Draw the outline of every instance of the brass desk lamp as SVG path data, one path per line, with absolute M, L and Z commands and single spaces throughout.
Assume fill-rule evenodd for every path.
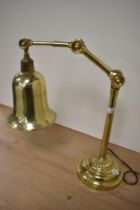
M 64 47 L 69 48 L 75 53 L 81 53 L 98 66 L 102 70 L 103 70 L 110 79 L 111 83 L 110 95 L 109 100 L 105 124 L 104 128 L 103 137 L 100 148 L 99 154 L 92 154 L 81 161 L 78 166 L 77 174 L 81 181 L 92 188 L 102 190 L 107 190 L 115 187 L 121 182 L 122 178 L 122 173 L 120 167 L 116 161 L 106 154 L 111 130 L 112 124 L 116 103 L 118 93 L 120 88 L 124 83 L 125 79 L 121 71 L 117 70 L 112 70 L 88 50 L 84 43 L 82 39 L 77 39 L 72 42 L 46 41 L 33 41 L 29 39 L 23 39 L 19 41 L 19 45 L 24 51 L 24 57 L 21 62 L 21 72 L 14 77 L 13 82 L 13 90 L 14 106 L 12 114 L 8 117 L 8 124 L 13 128 L 17 128 L 28 131 L 31 130 L 47 126 L 51 124 L 55 121 L 56 116 L 54 112 L 49 108 L 46 97 L 46 93 L 45 82 L 43 77 L 40 73 L 35 71 L 32 58 L 31 60 L 28 50 L 30 46 L 37 45 L 46 45 L 56 47 Z

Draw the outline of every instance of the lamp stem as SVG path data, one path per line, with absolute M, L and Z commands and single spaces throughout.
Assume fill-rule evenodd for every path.
M 99 156 L 100 158 L 104 158 L 106 157 L 107 149 L 108 144 L 111 131 L 112 125 L 115 109 L 117 98 L 119 90 L 120 89 L 115 89 L 111 87 L 109 100 L 107 112 L 105 123 L 104 129 L 102 142 L 100 148 Z

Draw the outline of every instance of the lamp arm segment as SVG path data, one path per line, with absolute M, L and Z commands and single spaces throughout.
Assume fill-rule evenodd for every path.
M 102 61 L 89 51 L 84 42 L 82 39 L 75 39 L 74 41 L 70 42 L 50 41 L 33 41 L 29 39 L 21 39 L 19 42 L 19 46 L 23 49 L 26 55 L 28 53 L 28 49 L 29 47 L 34 45 L 41 46 L 63 47 L 70 48 L 73 52 L 77 54 L 80 53 L 82 54 L 99 67 L 102 71 L 106 73 L 106 75 L 110 78 L 111 84 L 110 94 L 107 112 L 106 118 L 103 135 L 103 140 L 101 144 L 99 156 L 101 157 L 99 158 L 103 158 L 106 156 L 107 148 L 111 131 L 112 123 L 115 109 L 117 97 L 120 87 L 124 84 L 125 80 L 125 79 L 121 71 L 119 70 L 113 70 L 105 64 Z
M 80 53 L 82 54 L 90 60 L 95 64 L 103 71 L 104 71 L 111 80 L 111 83 L 112 87 L 119 89 L 124 83 L 125 80 L 123 75 L 121 71 L 117 70 L 113 70 L 105 64 L 98 58 L 92 53 L 89 51 L 84 42 L 82 39 L 75 39 L 75 40 L 71 42 L 53 41 L 33 41 L 30 39 L 21 39 L 19 42 L 19 46 L 27 53 L 28 50 L 30 46 L 36 45 L 39 46 L 44 46 L 61 47 L 69 48 L 76 54 Z

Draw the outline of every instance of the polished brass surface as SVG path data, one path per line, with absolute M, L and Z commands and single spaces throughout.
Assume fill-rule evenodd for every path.
M 19 43 L 19 44 L 24 51 L 24 57 L 21 62 L 21 72 L 16 75 L 13 79 L 12 87 L 13 91 L 13 111 L 9 116 L 8 120 L 8 124 L 13 128 L 17 128 L 21 130 L 31 131 L 32 130 L 37 129 L 48 126 L 54 123 L 54 122 L 56 118 L 56 114 L 49 108 L 46 96 L 46 86 L 44 77 L 38 72 L 34 69 L 33 61 L 30 57 L 28 51 L 28 46 L 29 42 L 30 41 L 26 42 L 22 39 Z
M 110 97 L 107 111 L 105 124 L 104 129 L 103 135 L 103 139 L 101 143 L 100 151 L 99 155 L 100 153 L 100 157 L 104 158 L 106 156 L 107 148 L 109 140 L 112 124 L 113 119 L 114 115 L 114 114 L 116 103 L 118 92 L 118 90 L 114 89 L 111 88 L 110 93 Z
M 22 72 L 16 75 L 13 80 L 13 100 L 14 106 L 13 111 L 10 115 L 8 119 L 8 124 L 13 128 L 17 128 L 23 130 L 30 131 L 36 129 L 37 129 L 48 126 L 54 123 L 56 116 L 54 112 L 49 108 L 46 97 L 46 92 L 45 81 L 43 77 L 39 72 L 34 71 L 32 72 Z
M 98 66 L 109 76 L 110 72 L 111 72 L 111 68 L 110 68 L 105 64 L 98 58 L 92 53 L 88 50 L 83 40 L 81 39 L 75 39 L 74 41 L 70 42 L 51 41 L 34 41 L 28 40 L 27 43 L 28 41 L 28 46 L 35 45 L 46 45 L 56 47 L 66 47 L 71 49 L 74 53 L 79 54 L 77 53 L 82 53 L 84 55 Z
M 99 154 L 96 155 L 92 154 L 84 159 L 80 161 L 79 166 L 78 164 L 77 174 L 81 181 L 92 188 L 102 190 L 107 190 L 116 187 L 120 183 L 122 179 L 122 175 L 121 170 L 117 162 L 107 155 L 107 148 L 109 140 L 115 109 L 118 94 L 120 87 L 124 84 L 125 80 L 124 76 L 120 70 L 113 70 L 105 64 L 98 58 L 94 54 L 89 51 L 82 39 L 76 39 L 71 42 L 47 41 L 33 41 L 29 39 L 22 39 L 19 43 L 20 47 L 25 51 L 24 59 L 22 61 L 22 73 L 16 76 L 13 83 L 13 88 L 15 108 L 13 114 L 9 119 L 14 119 L 18 116 L 18 122 L 20 122 L 21 117 L 23 113 L 25 114 L 24 117 L 27 115 L 29 119 L 33 118 L 34 114 L 40 113 L 38 116 L 43 118 L 43 114 L 37 111 L 42 110 L 41 104 L 39 110 L 35 110 L 34 104 L 39 105 L 39 97 L 43 95 L 43 99 L 46 96 L 41 93 L 46 91 L 39 92 L 37 101 L 35 101 L 36 97 L 33 97 L 33 93 L 35 96 L 37 93 L 39 84 L 37 82 L 37 86 L 32 87 L 32 80 L 28 86 L 31 91 L 24 91 L 23 87 L 28 79 L 24 78 L 32 75 L 33 77 L 37 78 L 41 74 L 33 72 L 33 63 L 29 55 L 28 51 L 30 46 L 37 45 L 43 45 L 55 47 L 63 47 L 70 48 L 75 54 L 81 53 L 100 68 L 109 77 L 111 84 L 110 94 L 109 101 L 105 123 L 102 142 L 100 148 Z M 55 114 L 49 109 L 47 105 L 47 110 L 44 111 L 50 115 L 46 119 L 51 119 L 48 124 L 51 124 L 55 118 Z M 23 78 L 23 83 L 21 86 L 20 77 Z M 39 79 L 41 84 L 44 84 L 43 79 Z M 25 108 L 28 107 L 28 113 L 22 111 L 27 109 Z M 14 120 L 13 126 L 18 127 Z M 24 125 L 28 124 L 27 123 L 27 117 L 25 121 Z M 17 111 L 17 107 L 19 107 L 19 111 Z M 28 96 L 27 98 L 26 93 L 28 92 Z M 25 127 L 22 124 L 21 128 Z M 43 85 L 43 90 L 45 89 Z M 21 100 L 16 100 L 19 98 Z M 43 123 L 41 123 L 42 128 Z M 46 102 L 42 103 L 47 104 Z M 46 107 L 44 104 L 43 107 Z M 26 103 L 22 102 L 25 101 Z
M 88 157 L 87 157 L 80 161 L 79 165 L 78 166 L 77 174 L 79 178 L 82 182 L 90 187 L 95 189 L 98 190 L 107 190 L 112 189 L 120 184 L 120 183 L 122 179 L 122 173 L 120 167 L 117 162 L 107 155 L 105 158 L 99 158 L 101 157 L 97 154 L 92 154 Z

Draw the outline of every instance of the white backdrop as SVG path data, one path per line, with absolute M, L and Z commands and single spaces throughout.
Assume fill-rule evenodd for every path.
M 112 68 L 121 69 L 126 77 L 126 84 L 121 88 L 118 100 L 110 141 L 133 150 L 140 151 L 140 99 L 139 95 L 140 65 L 140 23 L 140 0 L 43 0 L 0 0 L 0 96 L 0 102 L 4 104 L 12 106 L 12 93 L 11 84 L 13 76 L 20 70 L 20 60 L 22 56 L 22 52 L 18 47 L 17 43 L 20 38 L 26 37 L 35 40 L 54 40 L 71 41 L 77 38 L 83 38 L 88 48 Z M 75 55 L 68 49 L 60 48 L 38 47 L 32 47 L 31 52 L 31 56 L 35 61 L 36 69 L 43 73 L 46 79 L 49 104 L 57 113 L 57 123 L 80 131 L 101 138 L 106 114 L 110 84 L 109 80 L 103 72 L 99 70 L 96 66 L 81 55 Z

